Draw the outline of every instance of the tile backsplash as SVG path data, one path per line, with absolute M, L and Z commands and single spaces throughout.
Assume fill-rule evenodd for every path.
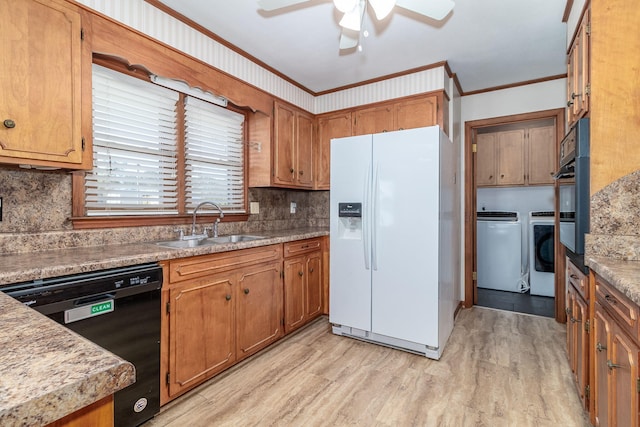
M 70 220 L 72 199 L 71 174 L 60 171 L 40 171 L 9 168 L 0 168 L 0 195 L 3 199 L 3 213 L 0 225 L 0 253 L 27 252 L 68 247 L 87 246 L 168 239 L 175 237 L 174 226 L 163 226 L 86 230 L 73 230 Z M 242 232 L 264 232 L 275 230 L 310 227 L 329 227 L 329 191 L 301 191 L 271 188 L 251 188 L 248 193 L 249 201 L 260 203 L 259 214 L 251 215 L 246 222 L 222 222 L 219 227 L 220 235 Z M 297 206 L 295 214 L 290 213 L 290 202 L 295 202 Z M 186 224 L 183 229 L 189 230 Z

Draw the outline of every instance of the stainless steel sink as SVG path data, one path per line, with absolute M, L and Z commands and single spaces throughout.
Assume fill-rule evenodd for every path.
M 234 243 L 252 241 L 256 240 L 265 239 L 265 236 L 252 235 L 240 234 L 232 235 L 214 237 L 205 239 L 205 241 L 209 241 L 215 243 Z
M 154 242 L 158 246 L 181 249 L 182 248 L 190 248 L 215 245 L 217 244 L 234 243 L 244 242 L 265 239 L 267 236 L 262 236 L 242 234 L 231 235 L 199 239 L 190 239 L 166 241 Z

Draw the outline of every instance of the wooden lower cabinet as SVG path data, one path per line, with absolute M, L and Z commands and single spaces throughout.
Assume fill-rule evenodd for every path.
M 576 289 L 575 287 L 569 284 L 567 287 L 566 306 L 567 318 L 567 348 L 570 366 L 573 373 L 575 383 L 584 408 L 587 409 L 589 402 L 589 350 L 589 328 L 588 324 L 589 316 L 588 303 Z
M 282 244 L 173 260 L 165 266 L 165 287 L 163 291 L 166 307 L 166 317 L 163 321 L 163 340 L 169 341 L 163 352 L 165 360 L 161 362 L 166 371 L 166 389 L 161 400 L 163 404 L 234 364 L 274 342 L 283 336 L 283 282 L 281 277 L 282 261 Z
M 285 332 L 288 333 L 300 327 L 323 313 L 322 253 L 321 248 L 321 238 L 289 243 L 285 243 L 284 278 L 285 300 Z
M 614 289 L 603 279 L 596 275 L 595 280 L 596 303 L 594 309 L 594 338 L 593 342 L 594 358 L 593 380 L 594 386 L 594 409 L 591 417 L 595 426 L 636 427 L 640 425 L 639 417 L 640 379 L 638 369 L 640 353 L 640 344 L 638 326 L 638 306 Z
M 283 293 L 282 280 L 280 275 L 282 262 L 278 261 L 247 268 L 238 273 L 237 284 L 235 289 L 236 299 L 236 358 L 240 360 L 253 354 L 275 341 L 283 335 L 282 321 L 283 317 Z
M 112 427 L 114 424 L 114 417 L 113 394 L 102 399 L 65 417 L 47 425 L 46 427 L 84 427 L 88 426 L 95 427 Z

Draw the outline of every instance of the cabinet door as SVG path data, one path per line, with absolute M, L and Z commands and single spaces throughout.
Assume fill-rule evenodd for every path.
M 588 304 L 577 294 L 574 300 L 575 314 L 574 312 L 575 323 L 575 336 L 576 342 L 575 347 L 576 351 L 575 356 L 576 360 L 575 365 L 575 374 L 578 391 L 584 408 L 588 408 L 588 397 L 586 388 L 589 383 L 588 367 L 589 351 L 589 336 L 585 324 L 589 320 L 588 311 Z
M 609 353 L 610 360 L 611 382 L 609 397 L 609 425 L 613 426 L 638 427 L 638 360 L 639 348 L 625 333 L 618 325 L 614 324 L 612 329 L 611 346 Z
M 0 0 L 0 68 L 4 77 L 0 80 L 0 123 L 0 160 L 11 163 L 44 164 L 48 162 L 60 162 L 78 165 L 83 162 L 83 148 L 81 130 L 81 96 L 82 60 L 81 17 L 78 9 L 64 1 L 42 0 L 18 1 Z
M 555 126 L 540 127 L 530 128 L 528 132 L 528 141 L 529 165 L 528 180 L 529 184 L 538 184 L 553 185 L 554 182 L 553 177 L 555 171 L 556 151 L 556 137 Z
M 522 128 L 518 130 L 497 132 L 498 161 L 497 172 L 497 185 L 523 185 L 525 182 L 525 159 L 524 140 L 525 132 Z
M 330 139 L 344 137 L 352 135 L 352 128 L 351 113 L 342 113 L 335 115 L 318 118 L 318 135 L 316 143 L 316 152 L 314 168 L 314 188 L 321 190 L 328 190 L 330 186 Z
M 396 130 L 410 129 L 419 127 L 432 126 L 437 124 L 437 118 L 438 108 L 436 95 L 429 97 L 401 102 L 396 107 Z
M 285 330 L 288 333 L 303 325 L 306 319 L 305 314 L 306 308 L 305 299 L 306 295 L 305 288 L 305 264 L 306 258 L 305 256 L 284 260 L 284 277 L 285 299 Z
M 320 251 L 309 254 L 306 258 L 306 269 L 305 267 L 306 275 L 306 307 L 305 309 L 307 321 L 321 314 L 322 312 L 322 296 L 323 292 L 322 285 L 322 253 Z
M 609 369 L 607 365 L 608 355 L 608 348 L 610 347 L 611 325 L 610 317 L 605 313 L 599 303 L 596 302 L 594 316 L 593 340 L 595 348 L 594 355 L 594 376 L 591 389 L 594 394 L 594 409 L 595 427 L 603 427 L 608 426 L 608 407 Z
M 313 183 L 313 136 L 314 132 L 313 125 L 313 117 L 298 112 L 296 115 L 296 138 L 295 143 L 296 149 L 294 153 L 295 157 L 294 179 L 300 187 L 312 188 Z
M 283 289 L 280 274 L 282 262 L 274 262 L 245 268 L 239 274 L 236 290 L 236 351 L 238 360 L 246 357 L 269 345 L 283 335 Z
M 274 183 L 292 186 L 294 183 L 294 149 L 295 127 L 295 111 L 287 106 L 276 103 L 274 114 L 274 137 L 275 143 L 273 165 Z
M 478 134 L 476 138 L 476 155 L 475 172 L 476 186 L 491 186 L 496 184 L 496 147 L 497 133 L 488 133 L 486 134 Z
M 395 129 L 394 122 L 394 106 L 384 106 L 382 107 L 373 107 L 354 111 L 354 135 L 363 135 L 391 131 Z
M 566 298 L 567 328 L 567 333 L 566 337 L 567 341 L 567 352 L 570 368 L 574 375 L 575 380 L 576 366 L 577 342 L 576 332 L 577 330 L 575 319 L 576 312 L 575 301 L 577 294 L 574 288 L 570 286 L 567 286 Z
M 170 375 L 169 394 L 173 395 L 221 371 L 235 362 L 234 326 L 233 275 L 219 275 L 173 287 L 170 291 Z

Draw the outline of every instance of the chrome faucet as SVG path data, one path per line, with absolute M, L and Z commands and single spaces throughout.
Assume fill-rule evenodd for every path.
M 224 216 L 222 209 L 215 203 L 208 201 L 204 201 L 196 206 L 193 212 L 193 218 L 191 230 L 191 238 L 196 238 L 201 237 L 205 238 L 208 237 L 205 229 L 204 234 L 198 237 L 195 233 L 196 221 L 196 217 L 198 209 L 204 205 L 210 205 L 216 208 L 219 212 L 219 216 L 216 220 L 213 225 L 213 237 L 218 237 L 218 224 Z

